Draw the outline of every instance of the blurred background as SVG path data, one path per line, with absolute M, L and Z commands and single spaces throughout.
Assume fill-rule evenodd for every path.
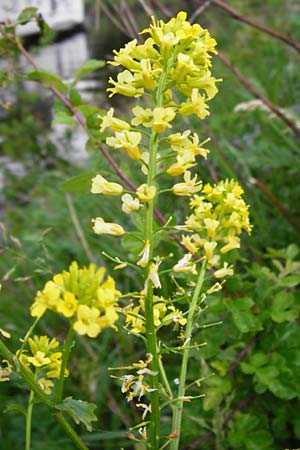
M 192 128 L 204 139 L 210 136 L 210 159 L 196 169 L 204 182 L 216 182 L 225 178 L 236 178 L 244 188 L 254 227 L 251 237 L 244 240 L 242 255 L 234 257 L 238 273 L 228 282 L 223 298 L 214 296 L 203 323 L 225 321 L 220 327 L 201 331 L 201 338 L 209 344 L 199 353 L 195 353 L 194 376 L 213 374 L 202 386 L 207 398 L 190 406 L 183 432 L 184 449 L 280 450 L 300 447 L 300 344 L 299 321 L 300 299 L 298 288 L 300 282 L 299 241 L 300 219 L 300 148 L 299 144 L 300 122 L 300 2 L 296 0 L 185 0 L 93 0 L 20 0 L 16 1 L 0 0 L 0 21 L 15 19 L 24 7 L 36 6 L 54 32 L 42 37 L 33 22 L 17 28 L 25 46 L 39 66 L 69 81 L 86 59 L 112 60 L 113 51 L 138 36 L 138 31 L 148 26 L 151 14 L 166 21 L 180 10 L 187 10 L 190 20 L 207 28 L 217 41 L 219 54 L 213 58 L 213 76 L 223 79 L 218 94 L 210 104 L 210 116 L 204 121 L 189 119 L 183 128 Z M 90 220 L 104 211 L 106 220 L 119 218 L 119 204 L 104 198 L 100 201 L 71 181 L 80 174 L 88 180 L 98 171 L 105 175 L 110 171 L 94 140 L 73 123 L 60 124 L 55 118 L 58 108 L 50 91 L 36 83 L 24 81 L 22 74 L 31 68 L 23 56 L 0 54 L 0 280 L 2 287 L 0 298 L 0 326 L 10 331 L 15 347 L 31 323 L 28 310 L 37 290 L 56 273 L 66 268 L 75 258 L 81 266 L 91 261 L 110 267 L 110 262 L 102 256 L 102 250 L 121 255 L 130 253 L 130 242 L 107 241 L 93 235 Z M 124 438 L 124 431 L 135 422 L 138 413 L 123 400 L 115 381 L 110 379 L 106 367 L 126 364 L 137 350 L 133 340 L 128 346 L 128 336 L 107 331 L 95 342 L 80 338 L 71 363 L 72 380 L 68 384 L 69 395 L 97 402 L 99 422 L 93 434 L 83 435 L 91 449 L 140 448 Z M 0 406 L 5 413 L 0 418 L 0 447 L 6 449 L 23 446 L 24 417 L 21 410 L 26 404 L 26 389 L 19 381 L 0 385 Z M 84 102 L 106 110 L 112 105 L 125 117 L 132 106 L 129 101 L 115 97 L 109 100 L 106 91 L 108 77 L 117 74 L 113 66 L 107 66 L 79 81 L 76 92 Z M 73 448 L 40 406 L 39 421 L 33 432 L 33 450 Z M 63 323 L 56 323 L 52 316 L 40 325 L 42 332 L 63 337 L 66 331 Z M 184 204 L 170 198 L 167 211 L 179 217 L 185 216 Z M 120 281 L 123 292 L 130 289 L 134 275 L 128 271 Z M 135 178 L 134 170 L 117 156 L 118 165 Z M 167 413 L 162 425 L 168 430 L 169 419 Z M 46 439 L 42 429 L 48 431 Z

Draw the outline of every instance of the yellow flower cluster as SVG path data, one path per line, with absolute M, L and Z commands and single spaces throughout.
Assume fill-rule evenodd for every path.
M 26 353 L 28 351 L 16 352 L 21 364 L 28 368 L 33 367 L 36 374 L 38 383 L 47 395 L 51 393 L 51 389 L 55 384 L 48 378 L 59 378 L 60 375 L 62 352 L 58 351 L 59 343 L 55 338 L 50 339 L 46 336 L 39 336 L 35 335 L 33 338 L 29 338 L 28 341 L 30 353 Z M 68 371 L 66 370 L 64 375 L 68 377 Z
M 202 118 L 208 114 L 206 100 L 214 97 L 217 92 L 216 79 L 212 77 L 209 68 L 211 64 L 211 58 L 210 53 L 216 53 L 215 49 L 216 41 L 210 36 L 209 32 L 197 24 L 192 25 L 186 20 L 187 14 L 181 11 L 166 24 L 162 20 L 156 21 L 153 17 L 151 27 L 141 32 L 150 36 L 139 46 L 136 39 L 128 43 L 119 51 L 114 51 L 115 57 L 111 64 L 115 66 L 123 66 L 125 70 L 119 74 L 116 81 L 110 78 L 109 82 L 114 86 L 108 89 L 111 96 L 117 93 L 131 97 L 139 97 L 146 91 L 153 92 L 157 87 L 162 73 L 166 73 L 168 78 L 166 83 L 167 89 L 166 95 L 169 99 L 169 107 L 177 106 L 172 97 L 171 89 L 175 88 L 187 97 L 186 101 L 180 105 L 179 113 L 184 115 L 195 114 Z M 167 118 L 167 122 L 173 118 L 172 116 Z
M 47 282 L 43 290 L 38 292 L 34 302 L 31 307 L 31 315 L 34 317 L 40 317 L 49 309 L 61 314 L 65 317 L 71 319 L 73 327 L 78 334 L 85 335 L 94 338 L 106 327 L 115 327 L 115 323 L 118 318 L 116 308 L 118 297 L 122 294 L 115 287 L 115 280 L 109 276 L 104 282 L 105 269 L 101 268 L 97 271 L 95 265 L 91 264 L 87 267 L 79 268 L 77 262 L 73 262 L 70 266 L 68 270 L 54 276 L 52 280 Z
M 175 325 L 186 325 L 186 320 L 183 314 L 180 310 L 175 308 L 172 304 L 166 302 L 166 301 L 163 297 L 159 297 L 155 296 L 154 299 L 153 309 L 154 323 L 155 327 L 159 328 L 159 327 L 172 324 Z M 126 316 L 125 323 L 126 323 L 126 327 L 130 333 L 135 334 L 140 334 L 145 332 L 144 298 L 141 298 L 138 306 L 134 306 L 133 304 L 130 304 L 125 308 L 123 310 Z
M 203 252 L 209 267 L 214 267 L 219 266 L 221 255 L 240 247 L 240 235 L 244 229 L 249 234 L 251 231 L 251 226 L 249 220 L 249 207 L 242 198 L 243 190 L 237 182 L 233 180 L 230 181 L 226 180 L 214 185 L 206 184 L 202 189 L 200 195 L 194 195 L 190 201 L 190 205 L 193 211 L 191 215 L 186 219 L 184 226 L 180 228 L 193 233 L 194 234 L 182 236 L 182 244 L 193 254 L 197 254 Z M 232 274 L 232 268 L 225 263 L 223 267 L 214 273 L 215 278 L 221 278 L 227 274 Z

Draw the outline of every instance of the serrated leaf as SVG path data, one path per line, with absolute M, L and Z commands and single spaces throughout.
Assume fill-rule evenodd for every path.
M 59 91 L 63 93 L 67 91 L 67 87 L 63 82 L 60 77 L 52 73 L 42 69 L 37 71 L 32 71 L 27 74 L 27 79 L 31 81 L 38 81 L 40 82 L 47 87 L 51 87 L 52 86 L 56 88 Z
M 61 411 L 65 411 L 77 424 L 83 423 L 86 427 L 88 431 L 92 431 L 92 427 L 91 422 L 98 420 L 94 413 L 96 406 L 95 404 L 86 402 L 81 400 L 76 400 L 71 397 L 66 397 L 61 404 L 57 406 Z
M 17 20 L 18 24 L 23 25 L 27 24 L 29 21 L 36 17 L 37 11 L 38 13 L 38 8 L 34 7 L 28 7 L 24 9 L 23 9 L 17 18 Z
M 75 73 L 72 85 L 75 85 L 81 78 L 94 71 L 102 68 L 105 66 L 105 62 L 100 60 L 91 59 L 87 61 L 75 72 Z
M 65 192 L 72 192 L 83 193 L 90 192 L 91 188 L 91 179 L 95 176 L 95 172 L 86 172 L 72 178 L 66 181 L 62 184 L 62 190 Z

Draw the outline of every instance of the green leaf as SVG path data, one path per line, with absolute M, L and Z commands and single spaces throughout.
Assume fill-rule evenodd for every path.
M 25 417 L 27 413 L 25 408 L 22 405 L 14 403 L 10 403 L 12 404 L 7 405 L 3 411 L 5 413 L 16 412 L 24 415 Z
M 277 367 L 271 366 L 265 366 L 261 368 L 259 368 L 255 371 L 255 375 L 258 382 L 268 386 L 279 374 L 279 371 Z
M 273 321 L 278 323 L 282 323 L 286 321 L 291 321 L 295 320 L 299 312 L 299 308 L 293 308 L 294 302 L 294 296 L 292 292 L 279 291 L 273 301 L 271 309 L 271 317 Z
M 34 7 L 28 7 L 24 9 L 23 9 L 19 15 L 17 19 L 17 23 L 21 25 L 25 25 L 26 24 L 31 20 L 36 17 L 38 10 L 38 8 Z
M 66 397 L 63 401 L 61 405 L 58 405 L 58 409 L 64 411 L 72 417 L 76 424 L 82 423 L 85 425 L 88 431 L 92 431 L 92 427 L 91 422 L 98 420 L 94 413 L 96 406 L 95 404 L 79 400 L 76 400 L 71 397 Z
M 62 190 L 65 192 L 70 192 L 83 193 L 90 192 L 91 188 L 91 179 L 95 176 L 95 172 L 85 172 L 66 181 L 62 184 Z
M 32 71 L 27 74 L 27 79 L 31 81 L 38 81 L 40 82 L 47 87 L 51 87 L 51 86 L 57 89 L 58 91 L 63 93 L 67 91 L 67 86 L 65 85 L 60 77 L 52 73 L 45 70 L 41 69 L 42 70 Z
M 292 288 L 300 284 L 300 274 L 293 274 L 280 279 L 279 284 L 279 286 L 284 287 Z
M 74 86 L 81 78 L 94 71 L 103 68 L 105 65 L 105 61 L 91 59 L 87 61 L 86 61 L 76 72 L 73 79 L 72 86 Z
M 249 433 L 247 436 L 246 434 L 245 445 L 247 450 L 272 450 L 273 448 L 272 443 L 273 445 L 273 440 L 272 436 L 268 431 L 264 430 L 260 430 Z
M 122 247 L 131 254 L 133 254 L 136 258 L 141 251 L 143 247 L 143 245 L 142 241 L 143 237 L 142 234 L 134 233 L 128 233 L 122 237 Z
M 232 301 L 229 307 L 232 313 L 232 317 L 234 322 L 236 326 L 241 332 L 246 333 L 250 331 L 257 331 L 261 329 L 261 324 L 259 318 L 253 313 L 251 309 L 254 304 L 253 300 L 248 297 L 240 298 Z
M 67 113 L 63 112 L 60 112 L 56 114 L 54 120 L 52 121 L 52 125 L 59 124 L 65 125 L 69 125 L 73 126 L 77 124 L 75 118 Z
M 71 88 L 69 92 L 69 96 L 72 103 L 76 107 L 81 105 L 82 103 L 82 99 L 79 93 L 75 88 Z

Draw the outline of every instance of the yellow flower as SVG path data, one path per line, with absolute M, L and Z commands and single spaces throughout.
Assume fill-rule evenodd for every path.
M 114 112 L 114 108 L 110 108 L 107 113 L 102 119 L 101 127 L 100 128 L 100 132 L 103 132 L 106 128 L 110 128 L 111 130 L 119 132 L 125 130 L 130 130 L 130 126 L 127 122 L 117 118 L 113 116 Z
M 224 254 L 224 253 L 228 253 L 227 252 L 237 248 L 240 248 L 240 239 L 236 236 L 229 236 L 225 239 L 227 240 L 223 239 L 228 243 L 222 247 L 221 246 L 220 252 Z
M 218 220 L 213 219 L 209 218 L 204 218 L 203 221 L 207 230 L 207 234 L 208 238 L 214 238 L 216 234 L 216 230 L 218 227 L 220 223 Z
M 100 313 L 98 309 L 93 307 L 90 308 L 86 305 L 79 305 L 77 312 L 77 319 L 74 324 L 73 327 L 76 332 L 81 335 L 87 335 L 92 338 L 94 338 L 100 333 L 101 329 L 99 322 L 99 317 Z
M 122 148 L 126 150 L 130 158 L 134 159 L 141 159 L 141 157 L 138 146 L 140 142 L 142 137 L 141 133 L 124 130 L 124 131 L 115 133 L 115 137 L 108 137 L 105 142 L 110 146 L 114 148 Z
M 233 266 L 228 266 L 228 264 L 226 261 L 223 266 L 224 267 L 220 269 L 215 271 L 213 275 L 216 278 L 223 278 L 226 276 L 232 276 L 234 272 L 233 270 Z
M 181 105 L 179 109 L 179 113 L 182 115 L 189 115 L 194 114 L 202 120 L 208 115 L 209 115 L 208 106 L 205 101 L 205 97 L 204 96 L 200 94 L 198 89 L 193 89 L 192 92 L 190 99 L 187 99 L 185 102 L 181 103 Z
M 179 272 L 188 273 L 197 274 L 196 265 L 197 264 L 191 264 L 190 262 L 193 254 L 189 253 L 187 254 L 177 262 L 177 264 L 173 266 L 172 270 L 175 272 Z
M 137 265 L 142 267 L 146 267 L 149 261 L 150 247 L 150 242 L 151 241 L 147 240 L 142 250 L 139 254 L 139 256 L 142 256 L 140 260 L 138 262 L 137 260 Z
M 9 377 L 12 372 L 11 366 L 7 360 L 1 360 L 3 361 L 1 362 L 6 364 L 6 367 L 2 367 L 0 364 L 0 382 L 2 382 L 9 381 L 10 379 Z
M 38 383 L 41 389 L 48 395 L 50 395 L 52 391 L 53 390 L 51 390 L 54 385 L 54 383 L 50 380 L 48 380 L 44 378 L 40 378 L 38 381 Z
M 38 352 L 32 357 L 28 357 L 27 359 L 29 363 L 30 363 L 36 367 L 40 367 L 48 364 L 51 363 L 51 359 L 49 357 L 45 356 L 45 353 L 40 351 L 36 351 Z
M 97 217 L 97 218 L 92 220 L 93 224 L 93 229 L 95 233 L 100 235 L 103 234 L 107 234 L 115 236 L 121 236 L 125 234 L 125 232 L 122 226 L 118 224 L 114 223 L 108 223 L 104 221 L 101 217 Z
M 60 300 L 57 305 L 57 310 L 58 312 L 63 314 L 66 318 L 72 317 L 75 313 L 77 309 L 78 305 L 78 301 L 76 299 L 75 295 L 71 292 L 65 292 L 64 295 L 64 300 Z
M 136 192 L 137 195 L 139 199 L 142 203 L 146 203 L 152 201 L 156 194 L 156 187 L 154 186 L 149 186 L 146 184 L 141 184 L 143 185 L 139 186 Z
M 111 182 L 108 182 L 105 178 L 98 174 L 97 176 L 92 179 L 92 185 L 91 192 L 95 194 L 115 195 L 119 195 L 123 193 L 123 188 L 120 184 Z
M 144 125 L 142 126 L 150 128 L 152 127 L 153 119 L 153 113 L 151 109 L 147 108 L 145 109 L 138 105 L 132 109 L 132 111 L 135 117 L 131 120 L 131 124 L 135 126 Z
M 134 97 L 140 97 L 144 92 L 144 87 L 136 87 L 136 81 L 134 76 L 129 70 L 125 70 L 117 75 L 117 81 L 115 81 L 111 78 L 109 78 L 109 83 L 114 85 L 114 88 L 108 88 L 107 91 L 112 93 L 108 96 L 111 97 L 117 93 L 125 96 Z
M 41 317 L 45 312 L 48 308 L 55 310 L 59 300 L 61 291 L 60 287 L 56 285 L 53 281 L 48 281 L 44 287 L 43 291 L 38 291 L 35 301 L 31 306 L 30 310 L 32 317 Z
M 185 153 L 185 154 L 177 156 L 177 162 L 172 164 L 167 171 L 167 173 L 173 176 L 177 176 L 182 174 L 192 167 L 196 165 L 193 161 L 194 161 L 193 154 L 192 155 Z
M 198 247 L 192 242 L 192 238 L 189 236 L 182 236 L 182 238 L 181 242 L 192 254 L 196 254 L 198 251 Z
M 158 269 L 160 262 L 158 263 L 151 263 L 150 265 L 149 278 L 152 282 L 155 288 L 161 288 L 161 283 L 159 278 Z
M 172 189 L 173 193 L 178 196 L 190 196 L 195 193 L 201 190 L 202 188 L 202 182 L 197 182 L 197 176 L 196 174 L 194 178 L 191 178 L 191 172 L 187 170 L 184 174 L 184 182 L 175 184 Z
M 124 194 L 121 199 L 122 199 L 122 209 L 126 214 L 130 214 L 131 212 L 139 210 L 140 206 L 140 203 L 138 199 L 137 198 L 135 199 L 129 194 Z
M 168 108 L 156 107 L 153 111 L 153 124 L 152 126 L 154 130 L 158 133 L 164 132 L 163 131 L 167 128 L 171 128 L 170 122 L 174 119 L 176 113 L 173 108 L 169 107 Z

